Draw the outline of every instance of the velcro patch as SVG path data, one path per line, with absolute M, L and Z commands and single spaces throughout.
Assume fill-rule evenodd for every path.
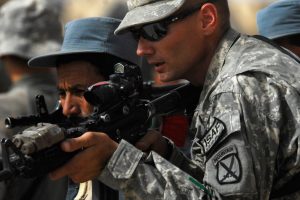
M 203 153 L 207 153 L 211 148 L 218 140 L 226 130 L 225 124 L 220 120 L 216 118 L 213 118 L 214 120 L 211 126 L 208 131 L 204 134 L 204 137 L 200 140 L 201 148 L 201 152 Z
M 217 179 L 220 185 L 221 184 L 225 184 L 236 183 L 240 181 L 241 179 L 242 172 L 241 163 L 235 146 L 231 145 L 231 146 L 226 147 L 219 151 L 213 158 L 213 164 L 216 166 L 217 170 Z

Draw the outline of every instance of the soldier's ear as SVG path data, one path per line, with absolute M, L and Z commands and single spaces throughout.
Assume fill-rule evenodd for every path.
M 213 33 L 214 33 L 217 28 L 219 19 L 217 9 L 215 5 L 211 3 L 208 3 L 203 5 L 197 14 L 198 20 L 200 21 L 201 27 L 201 32 L 205 35 L 209 35 Z

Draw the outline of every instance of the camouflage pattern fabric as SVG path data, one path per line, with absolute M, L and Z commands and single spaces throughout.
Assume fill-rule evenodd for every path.
M 127 12 L 119 26 L 115 31 L 115 34 L 119 34 L 137 25 L 141 25 L 161 20 L 171 15 L 181 8 L 184 4 L 185 0 L 131 0 L 127 1 L 127 6 L 129 11 Z
M 26 75 L 17 82 L 13 84 L 11 89 L 8 92 L 0 94 L 0 118 L 1 122 L 0 129 L 0 135 L 2 139 L 4 137 L 9 138 L 20 131 L 24 129 L 24 127 L 18 127 L 11 129 L 5 129 L 4 119 L 9 116 L 17 117 L 18 116 L 26 116 L 38 113 L 35 106 L 35 96 L 41 94 L 45 96 L 45 99 L 49 112 L 53 111 L 57 103 L 57 94 L 56 81 L 55 77 L 50 74 L 35 74 L 33 75 Z M 52 199 L 60 200 L 65 199 L 67 188 L 67 179 L 65 178 L 55 181 L 50 180 L 47 175 L 42 177 L 33 179 L 28 179 L 17 177 L 5 182 L 0 182 L 0 200 L 21 200 L 25 199 L 36 200 L 54 200 Z
M 56 84 L 56 79 L 54 75 L 48 74 L 33 74 L 31 75 L 24 75 L 20 80 L 13 84 L 9 91 L 0 94 L 0 118 L 3 123 L 0 124 L 0 134 L 1 138 L 5 137 L 10 138 L 15 134 L 24 129 L 24 127 L 18 127 L 11 129 L 6 129 L 4 122 L 4 119 L 9 116 L 15 117 L 32 115 L 37 113 L 35 102 L 35 97 L 40 94 L 44 95 L 47 106 L 50 113 L 55 109 L 58 100 Z
M 53 51 L 59 50 L 62 40 L 62 26 L 60 20 L 60 14 L 61 2 L 42 0 L 11 0 L 0 7 L 0 25 L 1 29 L 0 34 L 0 56 L 9 55 L 15 55 L 27 59 Z
M 192 152 L 192 160 L 187 159 L 175 147 L 169 162 L 152 151 L 148 156 L 123 140 L 98 179 L 112 187 L 121 189 L 125 192 L 127 199 L 216 199 L 255 200 L 280 199 L 288 200 L 300 199 L 300 191 L 279 196 L 271 197 L 271 192 L 274 193 L 285 185 L 289 186 L 291 178 L 300 172 L 299 148 L 300 134 L 300 66 L 298 62 L 269 44 L 252 37 L 241 35 L 230 29 L 222 40 L 210 65 L 198 106 L 195 112 L 191 130 L 196 136 L 193 143 Z

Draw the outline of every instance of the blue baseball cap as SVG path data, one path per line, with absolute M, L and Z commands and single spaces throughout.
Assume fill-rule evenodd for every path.
M 118 36 L 114 35 L 114 31 L 120 24 L 121 20 L 107 17 L 91 17 L 72 21 L 66 24 L 63 43 L 60 51 L 54 52 L 48 54 L 35 57 L 29 60 L 28 65 L 31 67 L 56 67 L 58 59 L 63 56 L 74 54 L 83 54 L 90 53 L 109 54 L 131 62 L 131 63 L 136 64 L 140 61 L 137 55 L 136 56 L 137 43 L 130 34 L 126 34 Z
M 300 34 L 300 0 L 280 0 L 271 4 L 267 7 L 261 10 L 257 14 L 257 25 L 259 34 L 271 39 L 275 39 L 296 34 Z

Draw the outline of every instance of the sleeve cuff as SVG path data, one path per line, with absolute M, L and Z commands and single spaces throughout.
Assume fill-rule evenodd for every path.
M 127 179 L 131 177 L 135 170 L 138 164 L 142 157 L 143 157 L 144 153 L 136 148 L 125 140 L 121 140 L 117 149 L 114 153 L 106 166 L 107 170 L 111 173 L 114 178 L 119 179 Z

